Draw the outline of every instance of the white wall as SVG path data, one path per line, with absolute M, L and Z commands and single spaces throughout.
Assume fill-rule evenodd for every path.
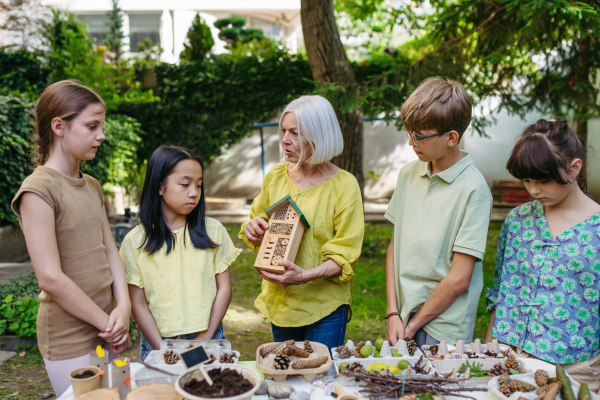
M 365 197 L 370 200 L 390 198 L 395 188 L 399 169 L 417 157 L 408 145 L 406 133 L 397 131 L 393 124 L 386 126 L 384 121 L 364 122 L 364 173 L 371 171 L 382 176 L 378 179 L 367 178 L 365 182 Z M 248 137 L 243 139 L 229 149 L 228 153 L 215 160 L 208 168 L 205 177 L 207 195 L 215 197 L 244 197 L 250 200 L 259 193 L 262 180 L 260 141 L 259 131 L 255 131 Z M 524 120 L 503 113 L 498 115 L 498 124 L 487 128 L 488 138 L 480 137 L 476 134 L 466 133 L 461 147 L 472 153 L 475 165 L 478 167 L 491 187 L 494 180 L 516 180 L 506 170 L 505 166 L 516 139 L 527 126 L 543 116 L 533 113 Z M 595 149 L 588 152 L 588 188 L 595 198 L 600 201 L 600 119 L 590 120 L 588 131 L 590 148 Z M 267 171 L 280 160 L 277 127 L 265 127 L 264 132 Z

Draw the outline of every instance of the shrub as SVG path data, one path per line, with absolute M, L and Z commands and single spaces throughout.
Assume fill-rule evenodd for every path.
M 6 332 L 15 334 L 19 337 L 36 337 L 36 320 L 40 302 L 38 298 L 33 298 L 26 297 L 21 300 L 14 300 L 14 296 L 10 295 L 4 298 L 3 303 L 0 307 L 0 335 Z
M 184 44 L 184 49 L 181 53 L 180 57 L 182 61 L 195 61 L 204 59 L 206 55 L 210 52 L 215 43 L 209 26 L 201 19 L 199 14 L 197 14 L 187 34 L 189 44 Z
M 0 48 L 0 88 L 22 92 L 39 92 L 44 88 L 48 80 L 49 70 L 41 61 L 36 58 L 34 54 L 24 50 L 8 51 Z
M 2 178 L 0 182 L 0 226 L 18 223 L 17 219 L 10 207 L 11 202 L 22 182 L 31 172 L 30 154 L 32 149 L 30 138 L 33 131 L 34 120 L 33 115 L 34 103 L 25 95 L 15 92 L 0 96 L 0 174 Z
M 0 286 L 0 299 L 3 299 L 9 295 L 12 295 L 15 299 L 19 300 L 25 297 L 29 297 L 33 298 L 39 296 L 40 290 L 36 276 L 34 272 L 28 272 L 30 273 L 25 273 L 15 278 L 9 280 Z
M 159 102 L 151 104 L 123 105 L 124 112 L 134 117 L 142 124 L 143 134 L 138 153 L 140 160 L 148 159 L 155 148 L 166 143 L 194 148 L 208 163 L 228 147 L 248 134 L 255 122 L 267 121 L 276 116 L 279 109 L 294 98 L 312 91 L 315 85 L 305 79 L 312 77 L 306 60 L 291 55 L 277 45 L 261 46 L 255 41 L 235 51 L 232 55 L 212 55 L 209 59 L 177 65 L 159 64 L 155 69 L 157 84 L 155 92 L 160 98 Z

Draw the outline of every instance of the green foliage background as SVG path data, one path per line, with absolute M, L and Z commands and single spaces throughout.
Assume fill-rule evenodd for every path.
M 197 13 L 187 34 L 187 37 L 189 41 L 189 44 L 185 43 L 184 48 L 180 56 L 182 61 L 198 61 L 204 59 L 211 50 L 215 43 L 212 34 L 210 27 L 201 19 L 199 14 Z

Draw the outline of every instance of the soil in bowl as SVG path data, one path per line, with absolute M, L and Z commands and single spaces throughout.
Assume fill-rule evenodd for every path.
M 207 372 L 214 383 L 211 387 L 205 380 L 199 381 L 194 378 L 183 386 L 184 390 L 193 395 L 206 398 L 220 398 L 236 396 L 247 392 L 253 389 L 254 385 L 242 375 L 235 370 L 227 369 L 213 369 Z
M 73 378 L 78 379 L 84 379 L 92 377 L 96 375 L 97 374 L 93 371 L 89 370 L 86 370 L 82 372 L 73 376 Z

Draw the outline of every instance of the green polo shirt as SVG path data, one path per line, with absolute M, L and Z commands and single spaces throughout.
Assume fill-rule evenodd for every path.
M 386 218 L 394 224 L 394 260 L 398 305 L 403 323 L 407 324 L 410 314 L 414 313 L 422 306 L 439 283 L 450 272 L 454 251 L 477 257 L 469 289 L 460 295 L 448 309 L 423 327 L 429 335 L 439 341 L 444 340 L 451 344 L 462 338 L 467 343 L 471 343 L 475 325 L 478 303 L 483 286 L 482 260 L 485 254 L 487 234 L 492 210 L 492 196 L 485 180 L 480 172 L 474 165 L 470 154 L 463 151 L 464 157 L 451 167 L 433 176 L 429 172 L 428 164 L 417 160 L 406 165 L 400 170 L 396 188 L 385 214 Z

